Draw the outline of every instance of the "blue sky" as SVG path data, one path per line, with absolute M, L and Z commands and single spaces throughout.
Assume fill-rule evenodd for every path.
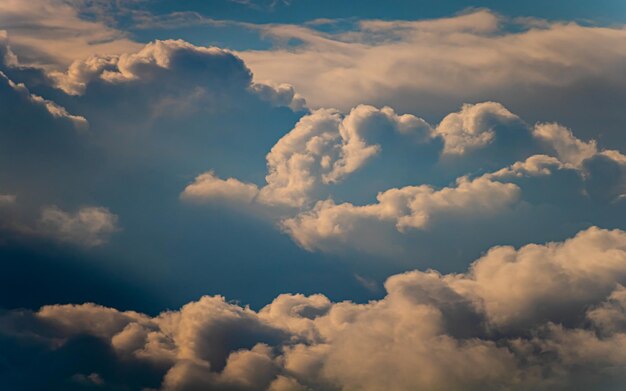
M 331 19 L 339 23 L 333 29 L 365 19 L 400 20 L 432 19 L 470 12 L 475 9 L 489 9 L 510 18 L 532 18 L 567 21 L 575 21 L 585 24 L 608 25 L 621 25 L 626 19 L 626 6 L 619 0 L 605 0 L 596 2 L 592 8 L 586 1 L 526 1 L 522 2 L 496 1 L 473 2 L 469 1 L 396 1 L 383 3 L 378 1 L 289 1 L 232 1 L 228 0 L 200 1 L 183 2 L 163 1 L 139 2 L 134 7 L 132 2 L 114 7 L 110 17 L 117 26 L 132 33 L 135 39 L 146 42 L 156 38 L 166 38 L 176 36 L 200 45 L 208 44 L 240 50 L 269 47 L 271 43 L 254 33 L 239 26 L 196 23 L 202 18 L 220 21 L 232 21 L 259 24 L 279 23 L 300 24 L 323 19 Z M 195 24 L 187 20 L 183 23 L 169 25 L 167 29 L 151 28 L 147 26 L 139 26 L 129 13 L 119 12 L 119 8 L 146 10 L 155 17 L 165 18 L 174 14 L 188 14 Z M 92 8 L 85 8 L 83 12 L 85 18 L 98 19 Z
M 624 368 L 626 257 L 626 111 L 626 7 L 622 1 L 497 1 L 234 1 L 0 0 L 0 379 L 0 388 L 20 390 L 40 389 L 329 391 L 333 390 L 496 389 L 623 389 Z
M 227 1 L 211 1 L 194 0 L 183 2 L 153 1 L 148 6 L 153 13 L 160 14 L 184 11 L 193 11 L 215 19 L 237 20 L 255 23 L 301 23 L 320 18 L 343 18 L 409 20 L 443 17 L 475 8 L 487 8 L 512 17 L 522 16 L 562 20 L 586 20 L 599 23 L 621 23 L 625 17 L 623 3 L 615 0 L 603 0 L 590 7 L 583 1 L 536 1 L 514 2 L 490 1 L 441 1 L 436 3 L 427 1 L 392 1 L 388 3 L 373 1 L 364 1 L 357 3 L 345 1 L 266 1 L 251 1 L 247 2 Z

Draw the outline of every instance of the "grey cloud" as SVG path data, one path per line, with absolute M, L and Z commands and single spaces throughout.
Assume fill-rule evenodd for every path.
M 1 132 L 3 165 L 12 168 L 0 174 L 0 181 L 3 191 L 20 197 L 14 223 L 2 225 L 22 226 L 21 233 L 28 231 L 69 243 L 80 242 L 88 247 L 101 244 L 117 229 L 114 216 L 106 222 L 81 222 L 81 211 L 76 214 L 46 210 L 39 224 L 35 224 L 35 215 L 45 205 L 57 205 L 66 210 L 77 210 L 84 205 L 110 205 L 110 195 L 117 191 L 118 170 L 122 169 L 135 175 L 147 166 L 167 172 L 175 172 L 176 178 L 194 171 L 193 164 L 213 158 L 208 152 L 242 139 L 233 148 L 239 149 L 249 140 L 247 148 L 256 148 L 260 140 L 241 136 L 249 130 L 249 125 L 240 126 L 242 116 L 233 113 L 273 115 L 276 109 L 278 117 L 294 115 L 289 106 L 304 111 L 304 100 L 288 85 L 273 86 L 252 82 L 252 75 L 242 60 L 227 50 L 195 46 L 183 41 L 155 41 L 133 52 L 105 55 L 95 55 L 73 62 L 65 72 L 49 72 L 23 66 L 3 35 L 0 44 L 4 60 L 1 69 L 33 85 L 47 99 L 35 94 L 24 83 L 15 83 L 0 70 L 0 90 L 3 100 L 0 116 L 3 120 Z M 36 162 L 46 162 L 46 169 L 41 171 Z
M 98 246 L 103 244 L 108 240 L 109 236 L 120 229 L 118 225 L 118 216 L 112 213 L 108 209 L 101 207 L 82 207 L 74 213 L 69 213 L 53 206 L 44 208 L 38 223 L 39 224 L 38 231 L 45 235 L 58 240 L 88 247 Z
M 20 83 L 16 83 L 11 80 L 0 70 L 0 83 L 2 83 L 3 95 L 8 102 L 4 109 L 3 118 L 10 120 L 9 114 L 9 110 L 16 109 L 19 104 L 21 111 L 30 110 L 34 112 L 41 112 L 43 108 L 53 120 L 58 120 L 67 123 L 78 130 L 85 130 L 89 127 L 86 119 L 80 116 L 69 114 L 65 108 L 52 101 L 48 100 L 36 95 L 32 94 L 24 84 Z

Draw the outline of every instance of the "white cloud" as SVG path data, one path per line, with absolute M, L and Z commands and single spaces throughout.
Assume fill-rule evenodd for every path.
M 377 203 L 360 206 L 356 206 L 350 203 L 336 204 L 331 200 L 319 201 L 313 209 L 282 221 L 282 227 L 298 244 L 309 250 L 326 248 L 324 242 L 337 243 L 349 243 L 356 247 L 369 239 L 359 232 L 360 228 L 378 222 L 391 222 L 399 232 L 404 232 L 410 229 L 424 229 L 437 218 L 484 218 L 512 205 L 520 198 L 519 189 L 515 184 L 495 182 L 483 177 L 473 180 L 463 177 L 458 179 L 456 187 L 448 187 L 437 190 L 427 185 L 390 189 L 377 195 Z
M 270 81 L 263 83 L 259 82 L 253 83 L 251 87 L 260 97 L 276 106 L 282 106 L 289 107 L 295 111 L 304 111 L 306 108 L 306 100 L 298 93 L 297 93 L 292 85 L 286 83 L 276 84 Z
M 305 387 L 298 383 L 295 379 L 283 376 L 279 376 L 269 385 L 268 391 L 311 391 L 309 388 Z
M 227 49 L 197 46 L 182 40 L 155 40 L 134 51 L 108 55 L 96 54 L 73 61 L 65 71 L 51 71 L 49 75 L 57 87 L 71 95 L 84 95 L 89 85 L 102 83 L 111 88 L 133 85 L 137 87 L 135 99 L 138 105 L 150 105 L 157 116 L 164 112 L 181 115 L 200 110 L 212 110 L 237 104 L 234 96 L 245 94 L 252 94 L 274 106 L 288 107 L 295 111 L 306 111 L 306 101 L 290 84 L 260 83 L 252 83 L 251 72 L 239 57 Z
M 510 166 L 499 170 L 490 174 L 486 174 L 487 178 L 511 178 L 526 176 L 546 176 L 552 174 L 554 170 L 565 168 L 564 164 L 558 159 L 551 156 L 541 154 L 539 155 L 533 155 L 522 161 L 516 162 Z
M 619 285 L 612 293 L 605 302 L 587 312 L 587 316 L 593 323 L 600 330 L 604 333 L 610 334 L 619 333 L 626 329 L 626 287 Z
M 520 248 L 494 247 L 474 263 L 466 273 L 442 274 L 435 271 L 413 271 L 390 277 L 385 284 L 386 297 L 363 304 L 344 302 L 334 303 L 321 295 L 281 295 L 258 312 L 226 302 L 223 297 L 204 297 L 175 311 L 168 311 L 153 317 L 129 311 L 124 312 L 91 304 L 45 306 L 37 312 L 9 311 L 0 315 L 0 331 L 4 338 L 19 341 L 37 340 L 39 349 L 57 349 L 76 335 L 96 336 L 110 345 L 116 354 L 113 359 L 123 361 L 133 377 L 133 363 L 157 363 L 164 373 L 150 381 L 162 390 L 219 389 L 284 391 L 332 391 L 350 389 L 368 390 L 461 389 L 554 390 L 599 389 L 625 381 L 620 369 L 626 362 L 623 352 L 626 345 L 624 290 L 626 279 L 626 232 L 591 228 L 562 243 L 532 244 Z M 84 364 L 80 373 L 96 373 Z M 106 373 L 98 377 L 105 385 L 108 381 Z
M 546 245 L 527 245 L 518 250 L 508 246 L 497 247 L 490 250 L 472 265 L 467 277 L 451 281 L 451 285 L 464 294 L 470 297 L 476 295 L 478 305 L 482 306 L 490 322 L 500 327 L 514 326 L 521 327 L 540 320 L 566 321 L 567 317 L 591 304 L 596 304 L 610 294 L 626 277 L 626 237 L 623 231 L 607 231 L 593 228 L 580 232 L 577 236 L 562 243 L 550 243 Z
M 301 208 L 306 206 L 319 195 L 324 187 L 341 181 L 347 176 L 361 168 L 381 150 L 381 145 L 367 141 L 371 138 L 397 137 L 404 138 L 409 142 L 425 143 L 431 139 L 431 128 L 425 121 L 412 115 L 398 115 L 389 107 L 378 109 L 371 106 L 362 105 L 355 108 L 345 115 L 333 109 L 320 109 L 302 117 L 291 131 L 277 141 L 266 157 L 268 170 L 265 186 L 260 187 L 257 200 L 260 204 Z M 243 187 L 251 200 L 254 192 L 252 184 L 244 184 L 232 178 L 225 180 L 215 178 L 213 173 L 207 173 L 198 177 L 194 183 L 186 188 L 182 198 L 194 197 L 198 199 L 204 195 L 199 190 L 202 182 L 211 179 L 211 192 L 206 194 L 206 199 L 211 199 L 218 190 L 224 194 L 222 198 L 228 198 L 226 193 L 233 192 L 232 199 L 240 199 Z M 192 190 L 197 192 L 191 195 Z
M 583 161 L 593 156 L 598 152 L 595 140 L 585 142 L 575 137 L 570 130 L 558 124 L 552 123 L 546 124 L 537 124 L 534 128 L 533 135 L 553 148 L 557 156 L 561 162 L 568 164 L 574 167 L 580 167 Z
M 92 303 L 87 303 L 79 305 L 48 305 L 41 308 L 38 312 L 38 317 L 43 320 L 49 322 L 61 330 L 70 334 L 88 334 L 100 337 L 109 338 L 122 332 L 129 324 L 134 323 L 141 325 L 148 325 L 152 321 L 146 316 L 132 311 L 122 312 Z
M 308 250 L 339 252 L 349 248 L 368 253 L 402 253 L 398 236 L 439 234 L 444 222 L 453 224 L 492 221 L 500 227 L 507 224 L 502 218 L 517 218 L 516 208 L 524 208 L 532 214 L 534 206 L 526 201 L 535 198 L 535 203 L 568 202 L 575 200 L 581 205 L 589 200 L 618 202 L 626 192 L 623 181 L 626 176 L 626 157 L 617 150 L 599 150 L 594 140 L 585 142 L 575 137 L 569 129 L 557 124 L 539 124 L 531 126 L 497 102 L 486 102 L 463 106 L 460 111 L 447 114 L 435 128 L 415 115 L 397 115 L 392 109 L 360 105 L 345 115 L 334 109 L 319 109 L 301 118 L 294 128 L 279 140 L 267 155 L 268 172 L 265 187 L 233 179 L 221 180 L 212 172 L 200 176 L 183 191 L 182 198 L 199 201 L 238 200 L 261 207 L 270 205 L 292 207 L 271 209 L 269 216 L 299 245 Z M 362 168 L 377 155 L 392 159 L 400 144 L 409 148 L 409 154 L 432 153 L 432 162 L 414 169 L 432 170 L 441 176 L 449 175 L 450 168 L 476 173 L 458 177 L 456 186 L 444 187 L 425 184 L 413 186 L 392 187 L 379 192 L 374 203 L 335 202 L 333 195 L 347 177 Z M 401 166 L 385 166 L 381 158 L 375 162 L 388 170 L 406 170 Z M 390 140 L 392 147 L 384 154 L 382 145 Z M 533 194 L 542 190 L 543 198 Z
M 621 74 L 617 71 L 626 59 L 626 51 L 620 43 L 626 35 L 624 28 L 590 27 L 574 23 L 546 22 L 544 27 L 523 26 L 522 30 L 512 31 L 503 27 L 511 22 L 487 10 L 479 10 L 450 18 L 410 21 L 362 21 L 352 30 L 333 34 L 294 25 L 265 25 L 262 33 L 281 42 L 296 38 L 304 43 L 294 48 L 282 44 L 272 50 L 252 50 L 239 52 L 259 78 L 291 83 L 305 96 L 312 107 L 337 107 L 344 110 L 363 102 L 382 105 L 387 104 L 406 110 L 422 109 L 440 112 L 442 104 L 447 100 L 455 105 L 479 97 L 493 99 L 490 94 L 522 96 L 537 101 L 536 94 L 527 94 L 530 88 L 555 86 L 561 88 L 574 85 L 581 80 L 600 78 L 622 84 Z
M 222 81 L 244 86 L 249 83 L 250 73 L 241 60 L 227 50 L 214 47 L 206 47 L 196 46 L 182 40 L 157 40 L 147 44 L 135 51 L 129 51 L 116 55 L 94 55 L 86 58 L 73 61 L 65 73 L 56 72 L 51 75 L 57 80 L 57 85 L 69 94 L 82 94 L 87 84 L 94 80 L 101 80 L 112 83 L 117 83 L 136 80 L 154 80 L 159 74 L 159 70 L 170 70 L 175 73 L 179 67 L 188 65 L 180 62 L 187 58 L 195 58 L 206 66 L 213 64 L 214 68 L 208 70 L 198 64 L 196 71 L 216 81 L 220 75 L 231 79 Z M 180 79 L 186 75 L 177 75 Z
M 439 124 L 435 129 L 435 133 L 441 136 L 444 140 L 444 154 L 464 154 L 469 150 L 481 148 L 493 141 L 496 136 L 494 126 L 505 124 L 512 121 L 517 121 L 520 119 L 510 112 L 500 104 L 495 102 L 485 102 L 474 105 L 463 105 L 460 112 L 448 114 Z
M 67 212 L 60 209 L 57 206 L 43 208 L 39 222 L 39 230 L 45 235 L 58 240 L 88 247 L 103 245 L 109 238 L 111 234 L 119 230 L 118 223 L 118 217 L 107 209 L 102 207 L 83 207 L 79 209 L 74 213 Z
M 320 183 L 320 170 L 328 171 L 332 169 L 331 163 L 338 159 L 337 146 L 340 142 L 339 127 L 341 123 L 341 116 L 337 111 L 328 109 L 316 111 L 300 119 L 293 129 L 279 140 L 272 148 L 266 157 L 267 161 L 268 171 L 266 178 L 267 185 L 261 189 L 260 200 L 265 203 L 272 204 L 285 204 L 291 206 L 302 206 L 309 202 L 312 193 Z
M 345 176 L 355 171 L 363 165 L 374 155 L 380 151 L 380 145 L 368 145 L 368 138 L 384 131 L 388 127 L 401 136 L 417 138 L 420 142 L 426 142 L 430 140 L 432 131 L 430 126 L 427 122 L 420 118 L 409 114 L 399 115 L 390 107 L 384 107 L 380 110 L 372 106 L 360 105 L 350 111 L 350 112 L 343 120 L 339 130 L 342 141 L 339 159 L 333 163 L 332 170 L 324 175 L 323 180 L 330 183 L 339 181 Z
M 107 26 L 101 22 L 84 20 L 80 18 L 78 9 L 70 5 L 67 1 L 59 0 L 30 1 L 10 0 L 5 0 L 0 3 L 0 28 L 8 31 L 11 45 L 18 55 L 21 63 L 37 65 L 53 69 L 68 65 L 77 58 L 84 58 L 97 53 L 103 55 L 116 54 L 139 48 L 141 45 L 130 40 L 125 33 Z
M 256 185 L 242 182 L 233 178 L 229 178 L 225 180 L 218 178 L 211 172 L 207 172 L 196 177 L 193 183 L 187 186 L 181 195 L 184 200 L 203 202 L 217 200 L 242 203 L 251 203 L 258 194 L 258 189 Z

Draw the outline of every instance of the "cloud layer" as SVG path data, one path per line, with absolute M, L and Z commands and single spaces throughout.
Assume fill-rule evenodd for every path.
M 67 65 L 76 59 L 88 56 L 95 53 L 106 54 L 115 54 L 139 48 L 141 45 L 133 41 L 123 32 L 110 27 L 99 21 L 89 21 L 82 18 L 74 2 L 59 0 L 49 0 L 34 2 L 24 2 L 16 0 L 5 0 L 0 5 L 0 28 L 12 31 L 11 43 L 20 53 L 20 58 L 26 63 L 53 69 Z
M 292 130 L 276 142 L 266 157 L 268 171 L 264 187 L 233 178 L 220 179 L 214 171 L 199 175 L 182 193 L 182 199 L 203 203 L 228 203 L 269 217 L 300 246 L 311 251 L 338 252 L 346 249 L 392 255 L 400 248 L 422 251 L 416 244 L 399 244 L 402 238 L 437 237 L 436 242 L 459 230 L 459 234 L 473 224 L 484 224 L 483 246 L 498 244 L 485 242 L 486 238 L 515 224 L 522 214 L 540 217 L 545 207 L 563 210 L 571 221 L 586 219 L 588 215 L 577 209 L 582 205 L 596 211 L 607 209 L 623 214 L 623 188 L 626 157 L 616 150 L 600 150 L 595 140 L 584 141 L 574 136 L 571 130 L 556 123 L 538 123 L 531 126 L 497 102 L 463 105 L 459 111 L 448 114 L 435 126 L 411 114 L 398 115 L 393 109 L 360 105 L 345 115 L 336 110 L 320 109 L 302 117 Z M 346 197 L 341 189 L 355 183 L 350 179 L 370 166 L 381 166 L 386 173 L 401 171 L 409 158 L 422 155 L 429 158 L 413 168 L 430 174 L 430 178 L 440 179 L 460 173 L 450 185 L 438 186 L 427 183 L 429 176 L 421 176 L 422 184 L 408 184 L 381 190 L 371 186 L 364 189 L 375 195 L 375 202 L 360 204 L 348 201 L 336 202 L 335 196 Z M 432 247 L 430 240 L 423 244 Z M 384 176 L 376 181 L 384 183 Z
M 412 271 L 390 277 L 385 284 L 386 297 L 364 304 L 345 302 L 334 303 L 322 295 L 283 294 L 258 312 L 226 301 L 221 296 L 206 296 L 175 311 L 168 311 L 154 317 L 130 311 L 121 311 L 92 304 L 43 306 L 39 311 L 7 311 L 0 316 L 0 333 L 2 339 L 0 383 L 11 388 L 29 389 L 41 384 L 78 390 L 90 387 L 173 390 L 372 390 L 457 389 L 558 390 L 611 389 L 624 381 L 626 331 L 625 326 L 626 232 L 592 227 L 563 242 L 527 245 L 518 249 L 508 246 L 493 247 L 461 274 L 441 274 L 435 271 Z M 107 353 L 96 360 L 81 356 L 86 349 Z M 48 371 L 49 365 L 62 358 L 55 371 Z M 30 369 L 37 370 L 38 376 L 27 376 Z
M 273 79 L 292 83 L 314 107 L 334 107 L 346 110 L 363 103 L 381 106 L 388 105 L 404 112 L 419 112 L 431 121 L 463 103 L 489 100 L 498 101 L 533 121 L 558 120 L 579 131 L 587 129 L 586 137 L 591 135 L 591 127 L 599 123 L 608 142 L 623 148 L 620 124 L 626 119 L 617 112 L 618 102 L 624 102 L 624 81 L 621 70 L 626 59 L 623 42 L 626 32 L 622 26 L 607 27 L 527 18 L 513 19 L 482 9 L 447 18 L 410 21 L 364 20 L 353 22 L 326 20 L 309 26 L 277 24 L 259 27 L 265 36 L 276 41 L 274 50 L 252 50 L 239 52 L 260 80 Z

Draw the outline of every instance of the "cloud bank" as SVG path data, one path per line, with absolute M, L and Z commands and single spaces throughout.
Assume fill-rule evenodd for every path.
M 139 48 L 141 45 L 131 40 L 126 33 L 111 27 L 99 21 L 88 21 L 81 17 L 76 2 L 60 0 L 49 0 L 33 2 L 24 2 L 17 0 L 5 0 L 0 5 L 0 27 L 11 31 L 11 43 L 20 53 L 20 58 L 25 64 L 36 65 L 51 69 L 56 69 L 67 65 L 76 59 L 99 53 L 103 55 L 110 54 L 116 54 Z
M 21 310 L 7 311 L 0 316 L 1 353 L 0 383 L 10 388 L 35 389 L 40 385 L 82 389 L 97 386 L 104 389 L 213 390 L 380 390 L 449 389 L 544 390 L 614 389 L 624 380 L 625 350 L 626 232 L 592 227 L 565 241 L 519 247 L 501 246 L 490 249 L 463 274 L 442 274 L 432 270 L 408 272 L 392 276 L 385 282 L 386 297 L 364 304 L 345 302 L 334 303 L 322 295 L 283 294 L 259 311 L 227 302 L 222 296 L 206 296 L 175 311 L 167 311 L 153 317 L 130 311 L 121 311 L 92 304 L 45 306 L 35 312 Z M 86 350 L 101 352 L 99 358 L 81 356 Z M 54 371 L 47 371 L 52 362 L 58 362 Z M 30 376 L 28 370 L 38 370 L 38 376 Z
M 412 244 L 398 244 L 405 238 L 445 237 L 458 229 L 460 235 L 472 224 L 483 224 L 486 237 L 510 227 L 524 214 L 539 218 L 533 224 L 538 224 L 545 207 L 566 210 L 573 222 L 582 219 L 581 205 L 596 211 L 608 209 L 622 214 L 626 157 L 616 150 L 601 150 L 595 140 L 584 141 L 574 136 L 571 130 L 557 123 L 538 123 L 531 126 L 497 102 L 464 104 L 459 111 L 448 114 L 435 126 L 412 114 L 399 115 L 392 109 L 361 105 L 344 114 L 335 109 L 318 109 L 302 117 L 292 130 L 276 142 L 266 157 L 268 172 L 263 186 L 232 178 L 222 179 L 213 171 L 200 175 L 184 189 L 181 198 L 199 203 L 226 203 L 270 218 L 300 246 L 310 251 L 339 252 L 347 249 L 391 255 L 401 248 L 420 252 L 423 248 Z M 335 202 L 337 194 L 342 197 L 341 189 L 355 183 L 352 178 L 370 166 L 382 166 L 377 183 L 384 182 L 384 174 L 404 170 L 407 159 L 422 155 L 428 158 L 415 167 L 431 174 L 420 179 L 451 177 L 455 172 L 461 174 L 448 185 L 412 184 L 380 190 L 372 186 L 364 188 L 376 197 L 373 203 Z M 358 181 L 366 181 L 368 176 L 361 176 Z M 433 246 L 428 240 L 422 246 Z
M 275 42 L 273 50 L 250 50 L 238 52 L 260 80 L 280 80 L 294 85 L 313 107 L 335 107 L 345 111 L 359 104 L 388 105 L 402 112 L 418 112 L 430 120 L 437 118 L 463 103 L 490 100 L 500 102 L 533 121 L 558 120 L 591 136 L 591 129 L 599 124 L 608 142 L 623 148 L 620 125 L 626 119 L 618 113 L 619 102 L 624 102 L 624 81 L 621 70 L 626 60 L 626 52 L 622 43 L 626 37 L 626 30 L 620 25 L 607 27 L 527 18 L 512 19 L 482 8 L 447 18 L 411 21 L 361 20 L 353 22 L 328 20 L 306 25 L 275 24 L 258 27 L 262 34 Z

